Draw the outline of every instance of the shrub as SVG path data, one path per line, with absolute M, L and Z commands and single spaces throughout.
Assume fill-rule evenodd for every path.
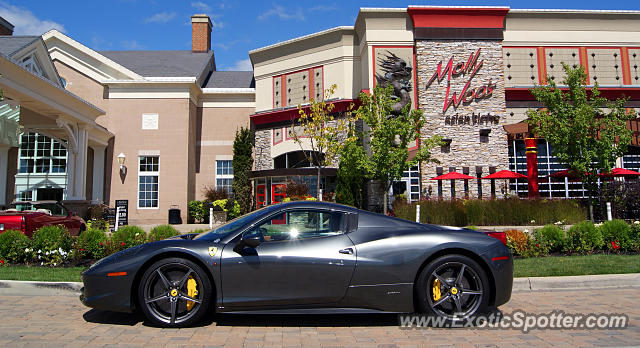
M 46 264 L 56 266 L 67 259 L 70 255 L 69 254 L 73 247 L 73 240 L 68 231 L 64 226 L 58 225 L 53 226 L 44 226 L 35 231 L 32 237 L 32 244 L 34 252 L 32 256 L 37 263 L 38 261 L 42 265 Z
M 460 226 L 474 225 L 479 226 L 489 226 L 500 225 L 504 226 L 515 225 L 528 225 L 533 220 L 540 224 L 547 224 L 562 221 L 568 224 L 576 223 L 586 218 L 586 209 L 580 206 L 576 201 L 561 199 L 554 200 L 540 199 L 534 200 L 512 198 L 499 200 L 429 200 L 416 203 L 421 205 L 420 220 L 423 223 Z M 394 210 L 397 216 L 408 220 L 415 221 L 415 202 L 414 204 L 398 205 Z
M 619 251 L 627 251 L 632 250 L 631 234 L 632 234 L 631 228 L 624 220 L 613 220 L 609 221 L 606 221 L 599 227 L 606 247 L 610 250 Z
M 287 197 L 304 197 L 309 195 L 309 189 L 307 184 L 305 183 L 300 183 L 295 181 L 289 180 L 286 184 L 285 192 Z
M 527 257 L 531 256 L 531 239 L 529 234 L 519 230 L 507 230 L 505 232 L 507 240 L 507 245 L 514 255 L 518 255 L 522 256 Z
M 238 202 L 234 199 L 230 198 L 231 199 L 227 199 L 227 201 L 225 205 L 225 210 L 227 213 L 227 220 L 231 220 L 236 218 L 236 217 L 240 216 L 240 207 Z
M 109 227 L 109 223 L 107 220 L 99 219 L 95 219 L 97 220 L 92 220 L 86 221 L 87 227 L 87 229 L 96 229 L 100 230 L 104 232 L 108 231 Z
M 88 258 L 99 259 L 106 256 L 107 246 L 106 242 L 108 238 L 106 234 L 103 230 L 94 228 L 89 228 L 78 236 L 75 249 L 77 257 L 82 258 Z
M 180 234 L 173 226 L 169 225 L 161 225 L 153 228 L 150 232 L 148 238 L 149 242 L 157 241 L 166 239 Z
M 630 226 L 632 227 L 631 234 L 631 238 L 632 250 L 637 252 L 640 251 L 640 221 L 634 221 L 632 225 Z
M 12 230 L 8 230 L 1 234 L 0 235 L 0 259 L 5 262 L 18 263 L 28 261 L 31 250 L 30 245 L 31 240 L 20 231 Z
M 116 252 L 122 250 L 138 245 L 146 243 L 147 239 L 146 234 L 144 230 L 137 226 L 123 226 L 118 229 L 118 231 L 114 231 L 111 237 L 111 243 L 112 252 Z
M 535 238 L 537 243 L 547 248 L 552 252 L 557 252 L 562 250 L 564 246 L 565 238 L 563 229 L 555 225 L 547 225 L 537 230 L 536 229 Z
M 188 201 L 188 215 L 191 220 L 196 223 L 201 222 L 208 216 L 207 210 L 203 201 Z
M 601 248 L 604 244 L 601 231 L 590 221 L 584 221 L 572 226 L 567 232 L 565 243 L 565 251 L 569 252 L 588 253 L 596 249 Z
M 215 201 L 223 199 L 227 199 L 229 197 L 229 193 L 225 190 L 220 188 L 216 188 L 209 186 L 205 186 L 202 191 L 206 201 Z

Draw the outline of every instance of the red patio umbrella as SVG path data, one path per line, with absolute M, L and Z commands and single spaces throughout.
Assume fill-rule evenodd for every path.
M 454 171 L 429 179 L 432 180 L 455 180 L 460 179 L 469 180 L 476 179 L 474 177 L 460 173 Z
M 456 194 L 455 193 L 455 185 L 453 184 L 453 180 L 457 180 L 461 179 L 464 180 L 468 180 L 477 179 L 473 177 L 465 174 L 464 174 L 453 171 L 446 174 L 441 175 L 430 179 L 431 180 L 450 180 L 452 181 L 451 190 L 452 197 L 455 198 Z
M 481 178 L 484 179 L 526 179 L 529 178 L 525 175 L 515 172 L 507 170 L 502 170 L 495 173 L 493 173 Z
M 575 170 L 567 169 L 561 171 L 555 172 L 547 176 L 549 178 L 568 178 L 572 180 L 580 179 L 579 178 Z
M 599 174 L 599 176 L 604 177 L 640 177 L 640 172 L 622 168 L 614 168 L 611 172 L 607 173 L 603 173 Z

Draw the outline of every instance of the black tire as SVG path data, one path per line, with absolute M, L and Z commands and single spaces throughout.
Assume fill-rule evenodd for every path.
M 480 315 L 487 312 L 491 292 L 488 277 L 480 265 L 470 258 L 462 255 L 446 255 L 434 260 L 423 269 L 418 278 L 416 286 L 418 309 L 423 313 L 433 316 L 443 317 L 450 321 L 469 318 L 475 315 Z M 441 293 L 438 297 L 436 286 Z
M 210 307 L 213 292 L 211 282 L 202 268 L 190 260 L 179 258 L 168 258 L 157 261 L 144 272 L 138 288 L 138 300 L 139 308 L 151 323 L 164 327 L 185 327 L 193 324 L 200 320 Z M 187 291 L 187 283 L 190 276 L 196 281 L 198 294 L 190 299 L 196 300 L 190 310 L 187 305 L 188 298 Z

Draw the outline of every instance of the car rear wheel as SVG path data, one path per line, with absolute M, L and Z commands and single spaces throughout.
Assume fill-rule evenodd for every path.
M 181 327 L 188 326 L 200 320 L 210 307 L 212 288 L 209 279 L 202 268 L 191 261 L 180 258 L 168 258 L 159 261 L 150 266 L 143 275 L 138 290 L 138 303 L 145 316 L 154 324 L 166 327 Z
M 490 295 L 490 285 L 486 274 L 480 265 L 470 258 L 462 255 L 446 255 L 435 260 L 425 267 L 419 277 L 416 286 L 420 310 L 424 313 L 435 316 L 443 317 L 449 320 L 464 319 L 487 312 Z

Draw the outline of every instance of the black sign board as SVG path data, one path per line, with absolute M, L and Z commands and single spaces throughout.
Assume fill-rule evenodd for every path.
M 120 208 L 119 210 L 118 223 L 119 226 L 128 225 L 128 200 L 117 200 L 115 201 L 116 211 Z

